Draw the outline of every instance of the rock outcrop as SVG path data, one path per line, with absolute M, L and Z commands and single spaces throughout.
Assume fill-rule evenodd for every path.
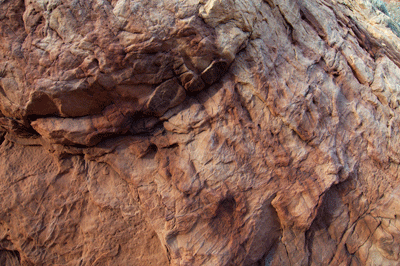
M 1 130 L 0 163 L 0 264 L 8 265 L 398 265 L 400 260 L 400 182 L 398 178 L 400 158 L 400 27 L 393 15 L 395 2 L 388 10 L 383 2 L 366 0 L 171 0 L 167 1 L 103 0 L 0 0 L 0 126 Z

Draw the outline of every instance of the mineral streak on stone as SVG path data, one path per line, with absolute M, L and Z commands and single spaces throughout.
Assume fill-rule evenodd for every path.
M 400 41 L 394 1 L 346 0 L 303 1 L 291 0 L 181 0 L 156 1 L 112 0 L 13 0 L 0 1 L 0 265 L 194 265 L 399 265 L 400 239 L 400 182 L 398 176 L 400 160 Z
M 201 73 L 201 77 L 204 82 L 209 85 L 210 85 L 218 81 L 225 72 L 227 68 L 227 63 L 228 62 L 220 60 L 222 61 L 215 61 Z

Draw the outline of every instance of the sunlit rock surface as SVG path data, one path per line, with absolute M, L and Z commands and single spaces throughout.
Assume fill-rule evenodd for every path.
M 394 1 L 346 0 L 170 0 L 166 1 L 90 0 L 0 0 L 0 126 L 1 130 L 0 163 L 0 265 L 320 265 L 399 265 L 400 239 L 400 183 L 398 176 L 400 157 L 400 31 Z

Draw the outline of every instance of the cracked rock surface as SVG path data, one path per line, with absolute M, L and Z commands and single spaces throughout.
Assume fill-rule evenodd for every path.
M 388 1 L 389 12 L 370 0 L 170 0 L 166 1 L 104 0 L 0 0 L 0 265 L 344 265 L 398 265 L 400 260 L 400 182 L 398 178 L 400 155 L 400 40 L 396 18 L 391 17 L 395 1 Z

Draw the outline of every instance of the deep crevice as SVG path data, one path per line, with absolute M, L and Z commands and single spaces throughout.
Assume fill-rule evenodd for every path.
M 9 266 L 19 266 L 21 263 L 21 259 L 20 254 L 17 250 L 13 250 L 1 249 L 0 252 L 0 265 Z

